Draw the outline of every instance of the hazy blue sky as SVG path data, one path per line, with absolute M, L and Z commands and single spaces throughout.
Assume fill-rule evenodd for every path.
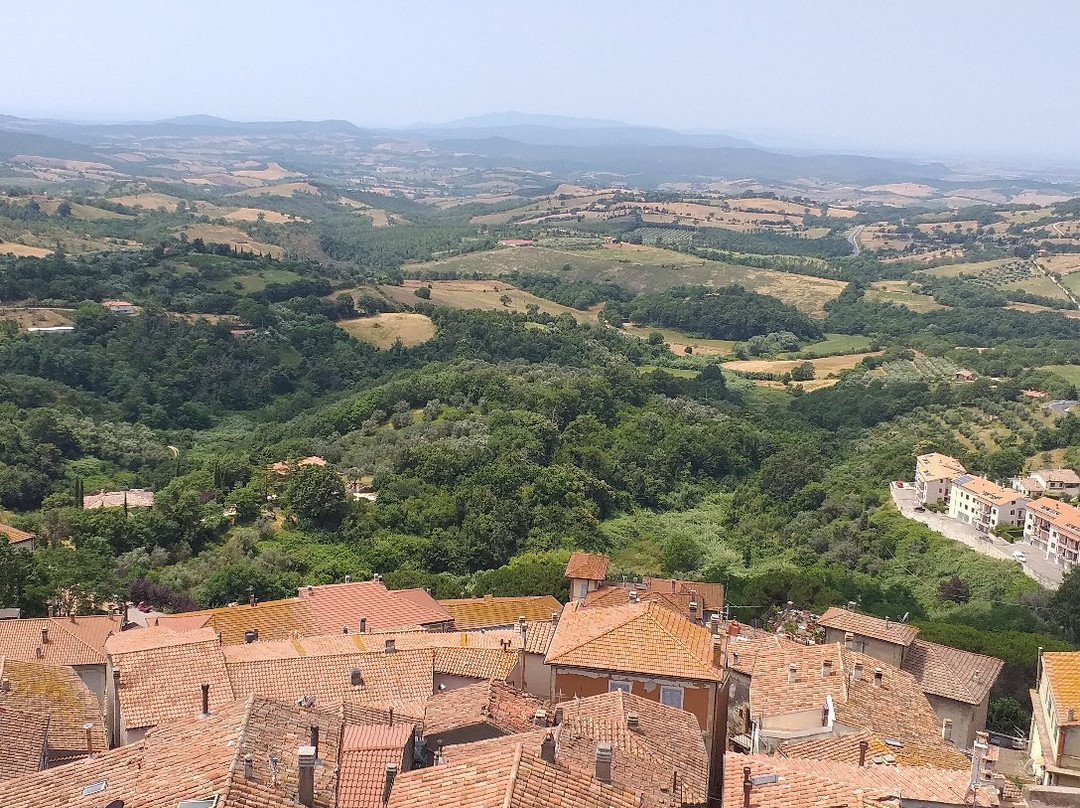
M 515 2 L 511 0 L 382 0 L 378 2 L 198 0 L 3 0 L 4 45 L 0 52 L 0 112 L 88 119 L 152 119 L 200 112 L 239 119 L 344 118 L 363 125 L 440 121 L 503 110 L 607 118 L 669 127 L 776 133 L 822 146 L 893 152 L 1077 157 L 1080 3 L 947 0 L 756 0 L 696 2 L 657 0 Z

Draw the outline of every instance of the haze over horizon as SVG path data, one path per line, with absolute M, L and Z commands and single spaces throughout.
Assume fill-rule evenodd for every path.
M 722 131 L 773 147 L 950 157 L 1077 160 L 1072 134 L 1080 123 L 1080 100 L 1065 84 L 1080 66 L 1072 35 L 1080 20 L 1080 6 L 1055 0 L 1020 6 L 959 1 L 943 5 L 923 0 L 888 6 L 840 0 L 810 4 L 786 0 L 760 5 L 690 1 L 671 14 L 645 2 L 573 4 L 557 0 L 522 15 L 519 6 L 468 0 L 449 5 L 407 0 L 387 8 L 335 1 L 301 7 L 278 0 L 222 4 L 199 0 L 173 8 L 102 0 L 88 3 L 14 3 L 5 9 L 9 30 L 48 32 L 47 41 L 35 36 L 12 37 L 0 58 L 7 79 L 0 113 L 82 120 L 150 120 L 202 113 L 237 120 L 346 119 L 360 126 L 407 126 L 421 121 L 439 123 L 503 110 L 608 120 L 683 130 Z

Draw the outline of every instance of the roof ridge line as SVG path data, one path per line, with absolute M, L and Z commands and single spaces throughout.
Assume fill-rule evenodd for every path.
M 703 667 L 713 669 L 712 660 L 701 660 L 693 650 L 689 646 L 676 636 L 653 615 L 654 610 L 653 607 L 665 609 L 653 600 L 642 616 L 647 616 L 681 647 L 694 659 L 700 663 Z M 690 621 L 686 621 L 693 627 L 697 626 Z
M 517 779 L 522 753 L 522 744 L 519 742 L 514 745 L 514 756 L 506 787 L 502 804 L 503 808 L 511 808 L 513 801 L 513 795 L 516 788 Z
M 641 616 L 642 615 L 633 615 L 625 620 L 614 625 L 602 633 L 588 637 L 577 644 L 565 649 L 559 656 L 563 656 L 570 652 L 578 649 L 587 644 L 609 635 L 617 629 L 622 627 Z M 583 607 L 578 602 L 574 602 L 574 613 L 582 611 Z M 636 605 L 627 603 L 604 608 L 623 608 Z M 647 607 L 646 611 L 641 614 L 647 613 Z
M 226 803 L 238 769 L 238 762 L 243 745 L 241 742 L 245 735 L 257 695 L 253 693 L 247 696 L 241 723 L 237 736 L 236 748 L 230 762 L 228 774 L 225 780 L 224 796 Z
M 108 656 L 103 648 L 99 650 L 95 648 L 83 639 L 66 628 L 63 628 L 65 634 L 83 645 L 87 648 L 96 653 L 100 653 L 103 656 Z M 47 617 L 42 619 L 49 621 L 51 623 L 56 622 L 58 625 L 63 626 L 63 621 L 55 617 Z M 112 635 L 111 629 L 110 632 L 108 636 Z

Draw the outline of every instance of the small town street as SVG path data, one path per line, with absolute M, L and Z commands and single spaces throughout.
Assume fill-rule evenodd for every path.
M 891 495 L 897 508 L 903 516 L 921 522 L 945 537 L 962 543 L 984 555 L 1017 563 L 1012 554 L 1017 551 L 1024 553 L 1026 560 L 1022 570 L 1030 577 L 1048 589 L 1057 589 L 1062 579 L 1062 571 L 1053 561 L 1046 559 L 1045 554 L 1022 540 L 1011 544 L 1003 539 L 978 531 L 973 527 L 945 515 L 926 510 L 922 512 L 914 511 L 918 504 L 914 483 L 905 482 L 901 489 L 894 483 L 890 484 Z

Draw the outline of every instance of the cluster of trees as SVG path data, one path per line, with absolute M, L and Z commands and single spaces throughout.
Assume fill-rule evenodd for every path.
M 714 289 L 705 287 L 674 287 L 662 293 L 640 295 L 625 303 L 609 302 L 604 309 L 604 315 L 612 322 L 632 321 L 636 323 L 677 329 L 701 338 L 744 340 L 759 335 L 785 331 L 804 339 L 821 339 L 824 333 L 819 325 L 797 309 L 769 296 L 748 291 L 736 285 Z

